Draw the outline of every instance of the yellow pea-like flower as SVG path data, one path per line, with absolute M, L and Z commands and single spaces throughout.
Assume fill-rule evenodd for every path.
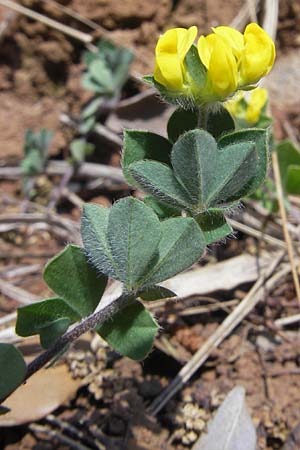
M 243 85 L 255 84 L 261 78 L 270 72 L 275 59 L 275 47 L 274 43 L 267 33 L 258 25 L 255 23 L 251 23 L 246 28 L 244 34 L 244 49 L 241 56 L 240 65 L 240 84 Z
M 211 34 L 205 37 L 201 36 L 198 42 L 198 52 L 201 60 L 207 70 L 208 83 L 206 87 L 207 91 L 206 96 L 212 100 L 223 100 L 236 90 L 238 82 L 238 69 L 236 59 L 231 48 L 223 38 L 216 34 Z
M 171 29 L 165 32 L 158 40 L 155 51 L 156 63 L 154 74 L 154 79 L 159 83 L 169 89 L 177 91 L 182 91 L 186 77 L 186 70 L 184 64 L 184 60 L 196 37 L 197 33 L 197 26 L 193 26 L 188 29 L 180 28 Z
M 242 90 L 243 88 L 256 83 L 264 76 L 269 73 L 273 65 L 275 58 L 275 47 L 274 43 L 267 33 L 256 23 L 251 23 L 246 28 L 244 34 L 230 27 L 224 26 L 213 28 L 214 33 L 221 38 L 228 47 L 230 47 L 236 59 L 239 74 L 238 75 L 238 85 Z
M 251 90 L 257 82 L 271 70 L 275 59 L 275 49 L 274 42 L 262 28 L 254 22 L 246 27 L 244 34 L 228 26 L 220 26 L 212 28 L 213 33 L 200 37 L 196 47 L 194 43 L 197 33 L 197 27 L 193 26 L 188 29 L 180 28 L 174 28 L 167 31 L 159 38 L 155 51 L 155 68 L 153 77 L 157 87 L 163 96 L 172 103 L 177 103 L 187 108 L 227 101 L 239 90 Z

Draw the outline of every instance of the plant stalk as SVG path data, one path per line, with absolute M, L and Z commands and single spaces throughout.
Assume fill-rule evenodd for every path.
M 207 130 L 208 111 L 208 109 L 206 106 L 202 106 L 202 107 L 198 109 L 198 120 L 197 127 L 202 129 Z
M 114 316 L 118 312 L 125 307 L 132 301 L 132 297 L 122 295 L 114 301 L 99 311 L 83 319 L 80 323 L 60 337 L 57 340 L 54 345 L 36 358 L 28 365 L 26 375 L 24 381 L 30 378 L 35 373 L 47 364 L 69 344 L 73 342 L 86 332 L 92 330 L 97 326 L 101 325 L 106 321 Z

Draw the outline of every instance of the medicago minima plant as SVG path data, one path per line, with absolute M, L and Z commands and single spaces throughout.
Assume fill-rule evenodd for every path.
M 227 26 L 216 27 L 207 37 L 201 36 L 195 45 L 197 28 L 176 28 L 167 31 L 157 40 L 154 75 L 145 77 L 145 81 L 155 86 L 164 100 L 178 106 L 170 117 L 167 127 L 168 138 L 146 131 L 125 129 L 122 159 L 123 173 L 128 183 L 145 194 L 142 201 L 132 197 L 122 198 L 109 208 L 87 203 L 83 209 L 81 226 L 82 246 L 69 245 L 46 265 L 43 278 L 54 294 L 51 298 L 19 308 L 15 331 L 21 336 L 39 335 L 41 344 L 46 350 L 27 367 L 19 351 L 10 344 L 0 344 L 0 398 L 4 398 L 26 379 L 62 352 L 72 342 L 87 330 L 93 329 L 118 352 L 135 360 L 145 359 L 151 348 L 160 325 L 145 306 L 150 301 L 176 295 L 159 284 L 189 267 L 200 259 L 206 246 L 226 237 L 233 231 L 226 220 L 226 212 L 234 207 L 243 197 L 252 194 L 263 182 L 267 173 L 269 136 L 266 128 L 250 128 L 236 129 L 234 120 L 223 104 L 240 92 L 254 89 L 261 78 L 271 70 L 275 56 L 274 43 L 262 28 L 253 22 L 246 27 L 244 34 Z M 102 306 L 101 299 L 109 277 L 122 283 L 122 294 L 115 300 Z

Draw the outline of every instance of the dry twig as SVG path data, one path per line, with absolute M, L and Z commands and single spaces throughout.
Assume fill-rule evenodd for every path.
M 292 272 L 295 289 L 298 302 L 300 307 L 300 288 L 299 279 L 297 271 L 297 267 L 295 261 L 293 248 L 287 224 L 287 217 L 284 202 L 284 198 L 282 186 L 279 166 L 277 153 L 273 151 L 272 155 L 272 159 L 274 174 L 274 176 L 277 192 L 280 213 L 282 220 L 283 233 L 285 239 Z

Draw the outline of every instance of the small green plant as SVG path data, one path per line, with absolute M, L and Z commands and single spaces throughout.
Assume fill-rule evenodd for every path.
M 279 143 L 276 148 L 280 170 L 283 188 L 286 194 L 300 195 L 300 152 L 299 147 L 297 147 L 289 140 L 284 140 Z
M 123 87 L 128 78 L 129 69 L 134 57 L 133 53 L 128 49 L 119 47 L 107 40 L 102 40 L 97 44 L 98 52 L 93 52 L 87 51 L 84 55 L 84 62 L 86 66 L 86 71 L 83 77 L 82 82 L 83 87 L 93 92 L 95 96 L 82 111 L 81 116 L 80 133 L 85 134 L 92 130 L 96 123 L 98 113 L 100 109 L 107 109 L 118 101 Z
M 72 160 L 75 164 L 79 164 L 86 160 L 86 156 L 87 156 L 93 153 L 94 149 L 95 149 L 95 145 L 86 141 L 86 139 L 82 137 L 83 138 L 78 138 L 73 140 L 70 145 L 70 151 Z
M 39 335 L 42 346 L 47 350 L 24 370 L 21 355 L 11 347 L 2 349 L 0 379 L 0 399 L 4 397 L 18 385 L 59 354 L 72 342 L 87 330 L 94 330 L 118 352 L 135 360 L 143 360 L 151 350 L 159 325 L 147 307 L 147 302 L 176 295 L 159 284 L 186 269 L 199 260 L 208 245 L 226 237 L 232 230 L 225 216 L 242 198 L 251 194 L 262 184 L 266 177 L 269 152 L 269 131 L 263 128 L 249 128 L 235 131 L 235 124 L 229 113 L 221 104 L 238 89 L 247 88 L 270 70 L 274 60 L 274 45 L 262 29 L 253 24 L 244 35 L 238 34 L 239 49 L 233 48 L 230 37 L 238 32 L 227 27 L 220 27 L 215 49 L 217 55 L 211 54 L 212 65 L 209 60 L 209 49 L 199 40 L 200 53 L 194 43 L 195 27 L 190 30 L 177 29 L 168 31 L 159 40 L 157 47 L 157 64 L 153 80 L 167 101 L 181 105 L 172 115 L 167 126 L 168 138 L 142 130 L 125 130 L 122 163 L 123 172 L 128 183 L 146 194 L 144 200 L 128 197 L 115 202 L 111 209 L 91 204 L 84 205 L 81 224 L 82 247 L 70 245 L 47 264 L 43 278 L 53 292 L 53 297 L 19 308 L 16 329 L 20 336 Z M 108 277 L 122 283 L 122 292 L 116 300 L 106 305 L 100 305 Z M 94 86 L 104 63 L 92 58 L 95 64 L 87 82 Z M 106 86 L 102 78 L 99 91 L 113 94 L 108 80 Z M 13 368 L 18 371 L 18 377 L 12 378 L 7 388 L 7 380 Z M 245 45 L 250 33 L 252 45 L 251 51 L 252 59 L 248 58 L 249 45 Z M 219 61 L 224 50 L 228 57 Z M 254 56 L 255 70 L 250 71 Z M 116 79 L 124 79 L 123 71 Z
M 44 171 L 46 164 L 48 160 L 49 153 L 48 152 L 51 141 L 53 134 L 52 132 L 45 129 L 35 132 L 29 128 L 25 133 L 24 146 L 24 158 L 21 164 L 24 174 L 28 176 L 38 175 L 40 173 Z
M 32 177 L 38 175 L 44 171 L 48 160 L 49 154 L 49 147 L 53 136 L 52 132 L 45 129 L 35 132 L 29 128 L 25 133 L 24 144 L 24 158 L 21 164 L 23 171 L 23 189 L 24 193 L 31 197 L 35 194 L 31 181 Z

